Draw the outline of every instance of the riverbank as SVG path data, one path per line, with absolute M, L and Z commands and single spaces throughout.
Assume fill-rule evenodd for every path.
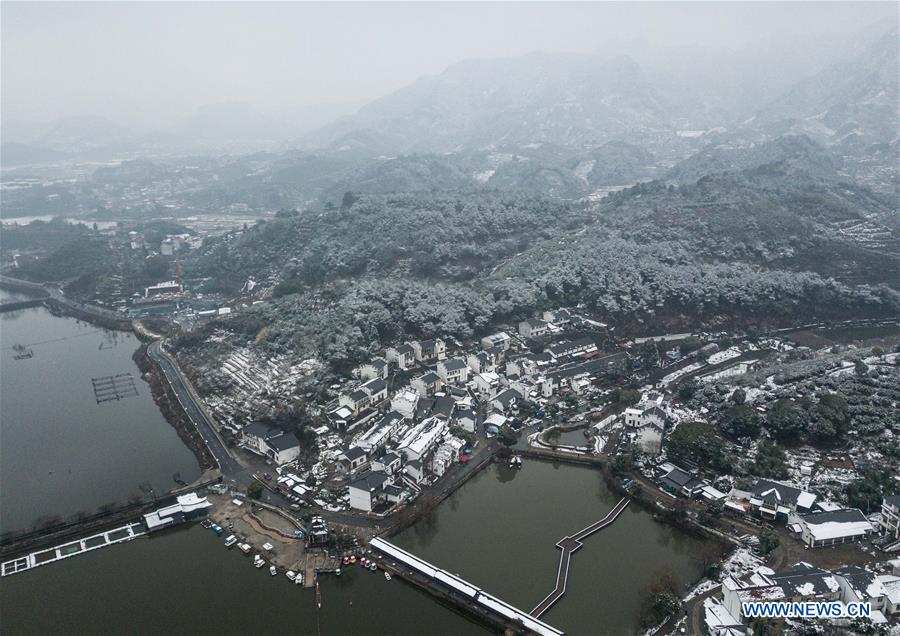
M 133 359 L 141 372 L 143 377 L 150 387 L 152 397 L 164 418 L 175 430 L 181 440 L 193 454 L 202 472 L 217 468 L 217 463 L 205 442 L 196 427 L 180 404 L 169 383 L 164 378 L 159 366 L 150 357 L 147 352 L 147 344 L 143 343 L 134 354 Z

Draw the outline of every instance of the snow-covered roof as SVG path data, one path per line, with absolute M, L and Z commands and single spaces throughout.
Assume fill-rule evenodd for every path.
M 860 510 L 856 509 L 842 509 L 842 510 L 814 513 L 809 515 L 801 516 L 801 521 L 815 541 L 835 539 L 863 535 L 874 531 L 873 527 Z

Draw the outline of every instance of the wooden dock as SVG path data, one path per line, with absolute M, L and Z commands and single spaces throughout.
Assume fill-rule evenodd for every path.
M 582 541 L 592 534 L 613 523 L 629 504 L 631 500 L 623 497 L 606 516 L 571 536 L 564 537 L 555 544 L 561 551 L 555 587 L 553 591 L 546 597 L 531 611 L 531 615 L 538 618 L 544 613 L 565 594 L 570 563 L 572 554 L 583 546 Z

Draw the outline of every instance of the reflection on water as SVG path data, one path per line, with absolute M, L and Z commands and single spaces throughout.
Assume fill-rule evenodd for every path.
M 430 516 L 394 539 L 398 545 L 429 561 L 452 572 L 527 612 L 552 590 L 560 556 L 554 543 L 603 517 L 619 498 L 609 491 L 596 469 L 526 459 L 522 470 L 515 471 L 502 462 L 491 466 L 466 484 Z M 705 564 L 704 554 L 716 548 L 654 521 L 649 514 L 632 505 L 612 525 L 585 540 L 584 546 L 573 557 L 566 595 L 542 618 L 569 634 L 629 634 L 638 632 L 637 621 L 645 589 L 666 570 L 683 586 L 699 578 Z
M 0 370 L 3 376 L 0 385 L 0 478 L 4 486 L 0 506 L 0 522 L 4 531 L 24 528 L 43 518 L 94 512 L 99 507 L 150 491 L 164 492 L 174 487 L 173 474 L 179 473 L 186 482 L 194 481 L 200 473 L 196 460 L 158 410 L 131 356 L 140 344 L 132 334 L 107 330 L 72 319 L 54 316 L 40 307 L 0 315 Z M 118 374 L 132 374 L 138 396 L 97 404 L 92 379 Z M 34 352 L 30 359 L 16 359 L 13 346 L 19 344 Z

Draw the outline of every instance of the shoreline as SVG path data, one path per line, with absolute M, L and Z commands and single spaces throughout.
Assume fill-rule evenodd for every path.
M 161 379 L 159 366 L 150 357 L 147 353 L 147 343 L 143 342 L 131 357 L 141 373 L 141 377 L 147 382 L 150 388 L 152 398 L 163 417 L 176 432 L 182 442 L 193 454 L 202 474 L 219 467 L 195 426 L 177 400 L 169 384 Z

